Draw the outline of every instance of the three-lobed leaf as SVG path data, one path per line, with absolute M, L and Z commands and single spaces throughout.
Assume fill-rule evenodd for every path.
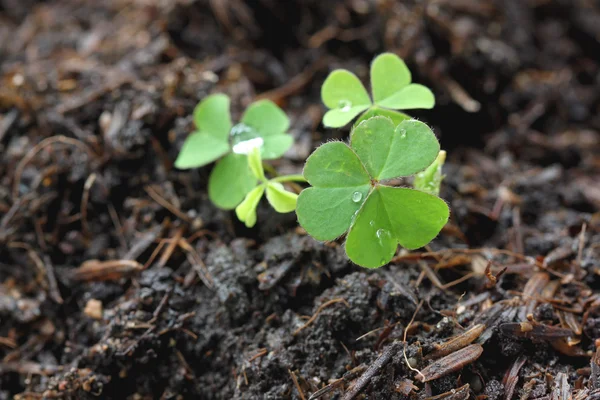
M 287 191 L 281 183 L 275 182 L 267 182 L 266 191 L 266 197 L 270 205 L 279 213 L 286 213 L 294 211 L 296 209 L 297 199 L 298 195 L 294 193 Z
M 323 117 L 323 124 L 328 127 L 342 127 L 366 110 L 369 115 L 360 118 L 365 119 L 375 115 L 388 116 L 397 124 L 401 121 L 404 114 L 390 112 L 386 109 L 398 110 L 399 109 L 432 108 L 436 102 L 432 91 L 421 84 L 411 84 L 412 76 L 404 61 L 394 54 L 390 53 L 384 53 L 375 58 L 371 64 L 370 75 L 373 100 L 369 97 L 368 92 L 358 78 L 352 73 L 346 70 L 336 70 L 331 73 L 324 82 L 321 91 L 322 101 L 329 109 Z
M 449 213 L 446 203 L 437 197 L 417 190 L 384 186 L 380 181 L 414 174 L 424 169 L 434 161 L 439 151 L 439 144 L 433 133 L 425 124 L 415 120 L 405 120 L 396 127 L 390 119 L 383 117 L 374 117 L 359 124 L 352 132 L 350 146 L 340 142 L 333 142 L 322 145 L 307 160 L 303 175 L 312 186 L 302 191 L 297 201 L 297 213 L 299 222 L 310 235 L 320 240 L 332 240 L 347 232 L 346 251 L 352 261 L 365 267 L 376 268 L 390 261 L 398 244 L 411 249 L 421 247 L 433 239 L 447 221 Z
M 263 159 L 273 159 L 281 157 L 293 144 L 293 137 L 286 133 L 290 125 L 288 117 L 277 105 L 268 100 L 260 100 L 251 104 L 244 113 L 240 123 L 235 126 L 232 125 L 230 113 L 230 100 L 225 94 L 215 94 L 207 97 L 195 108 L 193 116 L 197 131 L 188 136 L 175 162 L 177 168 L 184 169 L 200 167 L 218 160 L 209 178 L 209 197 L 214 204 L 223 209 L 234 209 L 252 189 L 256 187 L 258 177 L 253 174 L 247 161 L 247 154 L 255 148 L 259 148 Z

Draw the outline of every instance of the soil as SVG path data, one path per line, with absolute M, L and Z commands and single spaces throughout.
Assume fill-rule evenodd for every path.
M 0 399 L 468 399 L 600 399 L 600 245 L 600 3 L 588 0 L 434 0 L 430 1 L 302 0 L 158 0 L 66 1 L 0 0 Z M 206 183 L 210 167 L 188 171 L 174 170 L 173 161 L 192 125 L 191 110 L 208 93 L 223 92 L 232 97 L 234 119 L 255 98 L 270 98 L 290 114 L 295 145 L 276 166 L 283 173 L 300 173 L 307 155 L 322 141 L 347 138 L 348 130 L 323 129 L 319 87 L 331 69 L 349 68 L 367 82 L 369 61 L 380 52 L 394 51 L 407 61 L 416 81 L 432 87 L 438 101 L 435 109 L 411 113 L 431 125 L 449 153 L 441 195 L 452 207 L 451 221 L 429 247 L 413 252 L 400 251 L 389 265 L 374 271 L 350 264 L 343 251 L 343 242 L 318 243 L 298 228 L 294 214 L 279 215 L 261 205 L 258 227 L 247 230 L 231 212 L 217 210 L 207 199 Z

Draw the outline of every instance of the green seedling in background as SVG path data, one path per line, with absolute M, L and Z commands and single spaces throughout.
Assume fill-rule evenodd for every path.
M 248 155 L 248 163 L 254 177 L 258 180 L 259 184 L 251 190 L 240 204 L 236 207 L 235 211 L 237 216 L 240 221 L 244 222 L 247 227 L 253 227 L 257 220 L 257 216 L 256 209 L 262 196 L 266 191 L 266 197 L 270 205 L 279 213 L 287 213 L 295 210 L 298 195 L 288 191 L 283 187 L 282 182 L 289 181 L 306 181 L 302 176 L 294 175 L 282 176 L 271 179 L 266 178 L 262 163 L 260 152 L 258 148 L 254 148 Z
M 345 247 L 348 257 L 357 264 L 369 268 L 377 268 L 389 262 L 395 254 L 398 244 L 408 249 L 420 248 L 430 242 L 437 235 L 448 220 L 449 210 L 445 202 L 437 196 L 418 190 L 389 186 L 384 183 L 391 179 L 410 176 L 424 170 L 435 161 L 440 149 L 439 144 L 430 128 L 425 124 L 415 120 L 404 120 L 396 126 L 388 117 L 374 117 L 360 123 L 351 133 L 350 145 L 340 142 L 330 142 L 321 146 L 308 158 L 303 172 L 306 179 L 312 186 L 302 191 L 297 201 L 297 214 L 300 225 L 314 238 L 324 241 L 333 240 L 347 232 Z
M 444 164 L 446 156 L 446 152 L 442 150 L 439 153 L 435 161 L 425 170 L 416 174 L 413 184 L 414 188 L 437 196 L 439 195 L 441 183 L 444 177 L 442 173 L 442 168 Z
M 358 122 L 362 121 L 374 116 L 385 116 L 391 119 L 396 125 L 410 117 L 405 114 L 392 110 L 425 109 L 432 109 L 435 103 L 435 98 L 430 89 L 422 85 L 412 83 L 412 76 L 404 61 L 394 54 L 390 53 L 384 53 L 375 58 L 372 63 L 370 73 L 373 101 L 357 76 L 350 72 L 342 69 L 333 71 L 327 78 L 323 84 L 321 92 L 322 101 L 330 110 L 323 116 L 323 125 L 335 128 L 344 126 L 360 114 L 364 112 Z
M 219 160 L 212 171 L 209 179 L 208 188 L 209 197 L 214 204 L 223 209 L 234 209 L 250 191 L 257 187 L 257 178 L 249 167 L 247 154 L 254 148 L 259 148 L 262 159 L 269 160 L 281 157 L 293 143 L 293 138 L 286 133 L 290 125 L 288 117 L 277 105 L 267 100 L 261 100 L 251 104 L 244 113 L 239 124 L 233 126 L 230 114 L 230 100 L 225 94 L 214 94 L 206 98 L 195 108 L 193 118 L 197 130 L 187 138 L 175 162 L 176 167 L 182 169 L 197 168 Z

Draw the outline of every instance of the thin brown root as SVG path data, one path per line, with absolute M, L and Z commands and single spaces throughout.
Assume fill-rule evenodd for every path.
M 407 340 L 407 334 L 408 330 L 414 321 L 416 317 L 417 314 L 422 306 L 423 302 L 423 300 L 421 300 L 417 306 L 410 321 L 407 325 L 404 330 L 403 339 L 404 346 L 403 347 L 403 356 L 406 364 L 409 369 L 418 373 L 423 379 L 424 381 L 425 377 L 422 373 L 421 372 L 421 371 L 416 368 L 412 367 L 409 362 L 408 358 L 406 354 Z
M 350 308 L 350 306 L 347 301 L 343 298 L 337 298 L 328 301 L 321 305 L 313 315 L 304 325 L 296 330 L 293 334 L 293 336 L 295 336 L 300 332 L 310 325 L 315 321 L 322 310 L 330 305 L 340 302 L 343 302 L 346 306 L 346 307 Z

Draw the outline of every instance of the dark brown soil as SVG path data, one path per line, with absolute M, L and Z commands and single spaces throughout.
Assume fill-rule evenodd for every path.
M 158 0 L 66 1 L 0 0 L 0 393 L 0 399 L 57 399 L 305 399 L 330 384 L 320 398 L 327 399 L 481 399 L 600 399 L 600 242 L 600 3 L 590 0 L 408 0 Z M 182 172 L 172 168 L 177 152 L 192 127 L 190 113 L 197 102 L 211 92 L 230 94 L 235 115 L 257 97 L 273 99 L 290 114 L 296 145 L 277 166 L 283 172 L 300 173 L 304 159 L 321 141 L 347 137 L 347 130 L 325 130 L 321 125 L 320 85 L 330 70 L 344 66 L 366 79 L 370 60 L 383 50 L 396 52 L 408 61 L 416 81 L 432 86 L 439 102 L 434 110 L 413 113 L 433 126 L 449 156 L 442 196 L 451 204 L 452 220 L 427 250 L 399 253 L 391 264 L 374 272 L 349 264 L 340 243 L 318 243 L 298 229 L 294 214 L 280 215 L 261 207 L 257 229 L 245 229 L 230 212 L 219 211 L 207 200 L 206 183 L 210 168 Z M 477 332 L 470 338 L 462 336 L 443 359 L 438 345 L 472 327 Z

